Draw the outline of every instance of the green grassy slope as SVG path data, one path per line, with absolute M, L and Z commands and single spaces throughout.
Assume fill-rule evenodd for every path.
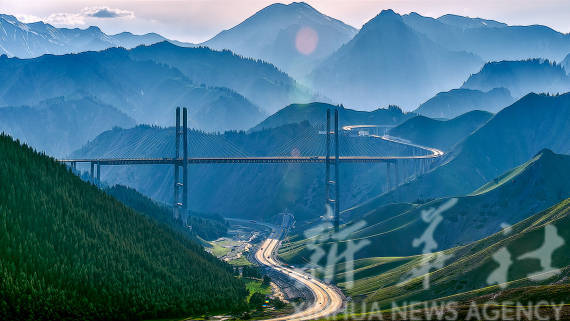
M 476 241 L 499 231 L 502 224 L 514 224 L 565 199 L 570 196 L 570 156 L 555 154 L 548 150 L 544 151 L 520 167 L 511 171 L 519 174 L 509 176 L 507 181 L 496 180 L 502 184 L 493 187 L 485 186 L 485 192 L 456 198 L 457 202 L 454 206 L 441 213 L 442 220 L 435 229 L 434 238 L 437 244 L 435 250 L 439 251 Z M 452 199 L 442 198 L 422 204 L 390 204 L 374 209 L 373 203 L 367 203 L 353 208 L 342 213 L 344 220 L 353 223 L 364 221 L 366 225 L 350 234 L 346 239 L 355 241 L 366 240 L 372 243 L 356 253 L 356 258 L 381 257 L 398 257 L 422 254 L 422 247 L 413 247 L 413 239 L 421 236 L 430 224 L 422 220 L 422 213 L 439 208 Z M 282 257 L 292 262 L 299 263 L 310 257 L 311 253 L 305 246 L 311 240 L 303 239 L 292 243 L 291 247 L 281 252 Z M 324 248 L 330 247 L 332 243 L 323 243 Z M 345 245 L 341 244 L 338 248 L 343 249 Z
M 148 318 L 183 316 L 207 312 L 226 311 L 241 308 L 247 293 L 242 282 L 233 276 L 229 267 L 203 251 L 201 247 L 180 234 L 161 226 L 117 201 L 93 186 L 82 181 L 64 166 L 14 141 L 8 136 L 0 135 L 0 289 L 0 318 L 40 320 L 66 319 L 99 320 L 103 319 L 128 320 Z
M 532 297 L 537 300 L 545 299 L 558 301 L 570 299 L 570 293 L 563 290 L 568 288 L 568 276 L 570 272 L 570 257 L 564 254 L 570 250 L 570 198 L 513 226 L 510 233 L 500 232 L 471 244 L 446 251 L 451 257 L 444 267 L 430 274 L 430 288 L 425 291 L 422 285 L 423 277 L 411 280 L 403 286 L 399 285 L 409 271 L 419 265 L 420 257 L 385 273 L 358 280 L 349 293 L 356 296 L 361 296 L 367 300 L 389 304 L 393 301 L 413 300 L 417 301 L 439 299 L 462 301 L 500 292 L 504 289 L 510 290 L 509 295 L 503 295 L 502 299 L 527 299 L 531 297 L 531 292 L 527 294 L 512 290 L 521 287 L 543 287 L 542 293 L 533 293 Z M 523 255 L 538 249 L 544 244 L 546 226 L 554 226 L 558 235 L 565 241 L 563 245 L 556 248 L 552 254 L 552 268 L 561 269 L 560 273 L 550 275 L 543 280 L 537 281 L 530 280 L 528 276 L 543 272 L 539 260 L 532 258 L 519 258 Z M 488 281 L 489 276 L 499 265 L 493 257 L 503 246 L 511 253 L 513 263 L 508 270 L 506 288 Z
M 417 144 L 433 147 L 447 151 L 472 133 L 487 122 L 494 115 L 484 111 L 475 110 L 477 111 L 471 111 L 448 121 L 435 120 L 424 116 L 417 116 L 390 130 L 390 135 L 409 140 Z
M 391 192 L 378 196 L 375 200 L 377 206 L 392 202 L 408 202 L 420 199 L 429 199 L 437 197 L 463 195 L 471 192 L 482 185 L 511 169 L 525 162 L 544 148 L 550 149 L 556 153 L 570 154 L 570 122 L 570 93 L 554 96 L 529 94 L 512 105 L 502 110 L 484 125 L 455 147 L 442 161 L 440 166 Z

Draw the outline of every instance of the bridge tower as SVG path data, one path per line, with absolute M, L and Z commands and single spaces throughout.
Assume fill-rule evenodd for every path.
M 186 226 L 187 224 L 188 208 L 187 204 L 188 198 L 188 142 L 187 138 L 188 134 L 187 121 L 187 108 L 183 108 L 182 130 L 180 124 L 180 107 L 177 107 L 176 112 L 175 156 L 176 161 L 174 163 L 174 194 L 173 215 L 176 220 L 181 219 Z M 182 160 L 180 153 L 180 145 L 182 142 Z M 182 170 L 182 182 L 180 182 L 180 170 Z M 182 193 L 180 193 L 180 189 L 182 189 Z
M 330 109 L 327 109 L 326 142 L 326 155 L 325 159 L 326 169 L 326 182 L 325 186 L 326 192 L 326 203 L 328 207 L 334 209 L 334 216 L 333 221 L 335 231 L 339 232 L 340 212 L 340 195 L 339 172 L 339 120 L 338 109 L 335 109 L 334 128 L 334 161 L 331 161 L 331 153 L 330 149 L 331 137 L 330 139 L 331 131 Z M 330 175 L 330 168 L 331 164 L 334 165 L 334 180 L 331 180 Z M 334 185 L 335 189 L 334 198 L 331 198 L 330 186 Z

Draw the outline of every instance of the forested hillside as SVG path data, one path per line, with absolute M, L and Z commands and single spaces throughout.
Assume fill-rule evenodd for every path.
M 522 61 L 510 61 L 490 62 L 484 65 L 482 69 L 478 73 L 471 75 L 463 85 L 462 88 L 486 91 L 496 88 L 507 88 L 515 99 L 517 99 L 531 92 L 538 93 L 549 93 L 554 94 L 561 93 L 567 93 L 570 89 L 570 79 L 562 65 L 542 59 L 531 59 Z
M 201 217 L 195 214 L 191 213 L 188 222 L 188 226 L 183 226 L 182 222 L 173 218 L 172 208 L 160 204 L 145 196 L 134 189 L 121 185 L 116 185 L 105 190 L 105 191 L 129 207 L 142 214 L 144 214 L 156 221 L 166 224 L 171 228 L 189 236 L 196 235 L 206 240 L 213 240 L 219 238 L 227 233 L 227 227 L 222 217 L 217 217 L 213 216 L 207 217 Z
M 132 320 L 165 317 L 181 317 L 209 312 L 238 310 L 242 308 L 247 294 L 243 283 L 232 275 L 229 267 L 203 251 L 201 247 L 184 236 L 154 222 L 122 204 L 93 186 L 84 182 L 65 167 L 4 135 L 0 135 L 0 291 L 0 319 L 7 320 Z

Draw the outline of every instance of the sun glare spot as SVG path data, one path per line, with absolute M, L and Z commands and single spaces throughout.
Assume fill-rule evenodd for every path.
M 297 33 L 295 43 L 297 51 L 304 55 L 308 55 L 312 54 L 317 47 L 319 40 L 318 34 L 315 30 L 309 27 L 302 27 Z

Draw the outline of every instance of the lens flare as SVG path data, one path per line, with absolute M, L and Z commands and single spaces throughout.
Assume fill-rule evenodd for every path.
M 309 27 L 302 27 L 297 33 L 296 37 L 295 44 L 297 51 L 304 55 L 308 55 L 312 54 L 317 47 L 319 39 L 317 32 L 313 29 Z

